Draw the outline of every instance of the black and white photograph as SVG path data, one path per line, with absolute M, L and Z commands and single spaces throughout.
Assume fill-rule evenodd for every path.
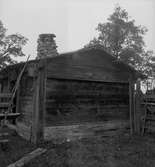
M 0 0 L 0 167 L 155 167 L 155 0 Z

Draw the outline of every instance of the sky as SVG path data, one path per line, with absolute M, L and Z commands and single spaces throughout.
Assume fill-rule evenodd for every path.
M 118 4 L 123 8 L 127 10 L 130 17 L 135 20 L 135 25 L 142 25 L 147 27 L 148 31 L 144 38 L 146 45 L 147 49 L 155 51 L 155 1 L 153 0 L 0 0 L 0 19 L 8 30 L 6 34 L 19 33 L 30 39 L 24 49 L 23 49 L 26 55 L 31 54 L 31 59 L 35 58 L 37 54 L 36 49 L 37 45 L 37 41 L 39 34 L 44 33 L 54 33 L 56 36 L 55 40 L 58 47 L 58 53 L 65 52 L 76 50 L 82 48 L 86 44 L 98 34 L 95 28 L 97 27 L 98 23 L 102 23 L 106 22 L 109 15 L 113 13 L 115 5 Z

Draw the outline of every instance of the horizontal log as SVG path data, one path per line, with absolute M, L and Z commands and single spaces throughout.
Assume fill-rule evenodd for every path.
M 82 137 L 89 135 L 93 135 L 92 136 L 96 135 L 96 132 L 100 131 L 105 132 L 109 131 L 113 129 L 119 130 L 120 129 L 126 129 L 124 128 L 129 127 L 129 122 L 124 120 L 116 121 L 112 120 L 114 121 L 109 121 L 92 123 L 88 122 L 86 123 L 82 123 L 70 125 L 65 125 L 45 127 L 45 140 L 50 140 L 54 138 L 66 138 L 71 139 L 75 137 L 77 138 Z
M 155 106 L 155 103 L 147 102 L 143 103 L 141 103 L 142 105 Z
M 12 96 L 12 94 L 10 93 L 0 93 L 0 98 L 11 98 Z
M 108 65 L 106 64 L 103 65 L 103 64 L 99 66 L 97 66 L 86 64 L 81 65 L 82 61 L 80 64 L 77 64 L 77 61 L 74 65 L 73 61 L 71 64 L 60 63 L 56 62 L 51 64 L 53 65 L 52 66 L 48 66 L 47 71 L 51 71 L 55 69 L 59 69 L 60 70 L 62 68 L 70 68 L 68 69 L 72 68 L 80 70 L 80 69 L 83 70 L 89 70 L 89 71 L 93 69 L 93 70 L 97 70 L 104 71 L 102 70 L 109 71 L 115 71 L 119 70 L 115 67 L 109 64 Z
M 10 113 L 6 114 L 7 115 L 7 119 L 16 119 L 19 115 L 20 117 L 20 113 Z M 0 113 L 0 119 L 4 119 L 5 118 L 5 114 L 4 113 L 2 113 L 4 114 Z
M 6 108 L 10 106 L 10 103 L 6 102 L 0 102 L 0 108 Z
M 61 92 L 65 94 L 76 95 L 86 94 L 91 95 L 116 95 L 114 96 L 128 95 L 128 89 L 114 88 L 108 87 L 110 88 L 105 88 L 103 87 L 99 89 L 98 90 L 93 87 L 89 88 L 92 90 L 87 90 L 86 88 L 74 87 L 76 88 L 69 86 L 69 82 L 68 84 L 68 88 L 67 86 L 65 91 L 64 88 L 65 87 L 60 88 L 54 87 L 46 87 L 47 90 L 46 91 L 47 93 L 56 94 L 60 93 Z M 70 92 L 67 91 L 70 90 Z M 90 85 L 85 85 L 88 86 Z
M 150 98 L 155 99 L 155 95 L 146 95 L 145 94 L 144 99 Z
M 65 104 L 61 106 L 60 104 L 59 107 L 65 108 L 66 107 L 72 107 L 70 108 L 78 107 L 80 109 L 84 108 L 88 110 L 90 109 L 94 109 L 99 108 L 102 110 L 102 109 L 111 110 L 111 109 L 113 110 L 124 109 L 128 108 L 128 105 L 121 104 L 117 105 L 111 104 L 107 105 L 101 104 L 100 105 L 92 104 L 92 103 L 88 105 L 84 103 L 85 104 L 74 104 L 76 105 L 72 104 Z M 50 102 L 52 103 L 46 103 L 46 107 L 49 108 L 56 108 L 59 106 L 58 105 L 54 103 Z
M 110 73 L 111 75 L 118 74 L 119 76 L 119 73 L 121 77 L 126 74 L 126 76 L 129 75 L 129 74 L 119 70 L 113 66 L 110 66 L 110 64 L 105 64 L 105 65 L 101 67 L 102 66 L 98 67 L 98 66 L 79 65 L 61 64 L 53 64 L 50 66 L 48 66 L 47 71 L 49 73 L 60 73 L 58 72 L 70 73 L 70 75 L 74 74 L 76 72 L 80 73 L 82 76 L 85 72 L 87 75 L 88 71 L 90 74 L 90 72 L 97 73 L 102 73 L 106 74 Z
M 4 143 L 8 143 L 10 141 L 7 139 L 1 139 L 0 142 L 0 144 Z
M 6 132 L 2 132 L 1 134 L 0 132 L 0 137 L 8 136 L 10 134 Z
M 102 101 L 100 102 L 109 100 L 116 101 L 124 101 L 124 100 L 128 101 L 128 95 L 121 95 L 123 96 L 119 95 L 121 96 L 113 95 L 114 96 L 110 95 L 99 95 L 101 96 L 93 95 L 86 95 L 88 94 L 82 95 L 69 95 L 65 94 L 67 95 L 59 94 L 51 94 L 53 95 L 48 95 L 47 98 L 50 99 L 55 99 L 57 101 L 62 101 L 62 100 L 67 102 L 68 101 L 85 101 L 89 100 L 98 101 Z
M 24 101 L 24 100 L 27 101 L 31 101 L 33 98 L 33 96 L 20 96 L 20 99 Z
M 27 102 L 23 103 L 21 103 L 21 109 L 24 110 L 31 110 L 32 109 L 32 105 Z
M 54 79 L 50 78 L 47 78 L 47 79 L 46 83 L 49 84 L 47 83 L 57 84 L 58 82 L 62 82 L 62 81 L 66 83 L 70 82 L 68 83 L 79 84 L 77 83 L 88 84 L 93 85 L 97 83 L 97 84 L 107 86 L 105 85 L 109 86 L 108 85 L 114 86 L 118 86 L 127 85 L 125 86 L 129 85 L 125 82 L 126 83 L 119 83 L 115 82 L 117 83 L 111 82 L 105 82 L 107 81 L 103 82 L 93 82 L 85 81 L 83 82 L 82 80 L 78 80 L 70 79 L 71 80 L 66 79 L 52 78 Z
M 77 75 L 71 76 L 69 74 L 67 75 L 59 74 L 55 75 L 57 74 L 51 74 L 51 73 L 47 75 L 47 79 L 53 79 L 51 80 L 56 79 L 65 79 L 70 80 L 71 78 L 71 80 L 86 81 L 102 82 L 109 82 L 114 83 L 112 82 L 121 83 L 128 83 L 128 80 L 114 79 L 108 79 L 101 77 L 92 78 L 86 77 L 82 77 L 81 75 Z
M 147 116 L 146 120 L 155 121 L 155 117 L 149 116 Z

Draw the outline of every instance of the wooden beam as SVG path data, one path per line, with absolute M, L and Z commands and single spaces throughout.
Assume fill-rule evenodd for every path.
M 34 82 L 35 82 L 34 87 L 33 105 L 32 123 L 32 137 L 31 141 L 34 143 L 38 143 L 42 141 L 44 138 L 44 126 L 45 104 L 46 106 L 45 101 L 46 97 L 45 93 L 46 77 L 46 60 L 40 60 L 38 67 L 38 73 L 37 77 Z
M 37 149 L 29 153 L 14 163 L 7 166 L 10 167 L 22 167 L 26 165 L 28 163 L 33 159 L 42 154 L 46 152 L 46 149 L 41 148 L 37 148 Z

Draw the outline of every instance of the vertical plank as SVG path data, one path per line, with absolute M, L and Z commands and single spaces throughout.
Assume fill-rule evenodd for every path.
M 45 96 L 46 98 L 45 92 L 47 91 L 45 91 L 46 73 L 46 68 L 45 60 L 40 60 L 38 67 L 38 74 L 35 80 L 33 81 L 35 82 L 34 87 L 33 105 L 32 123 L 32 135 L 31 142 L 36 143 L 38 143 L 42 141 L 44 137 L 44 131 L 45 109 Z
M 129 106 L 130 120 L 130 134 L 132 135 L 134 132 L 134 81 L 133 83 L 132 78 L 130 78 L 129 81 Z

